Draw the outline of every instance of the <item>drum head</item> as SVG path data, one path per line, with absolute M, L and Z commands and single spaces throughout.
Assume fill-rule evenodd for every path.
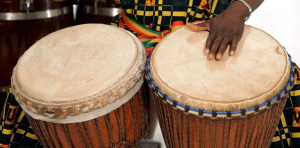
M 204 52 L 205 43 L 208 36 L 208 32 L 193 32 L 184 27 L 171 33 L 157 45 L 151 57 L 150 68 L 152 77 L 155 83 L 163 93 L 182 104 L 195 108 L 209 110 L 224 111 L 245 109 L 265 102 L 280 93 L 287 83 L 290 75 L 290 60 L 285 50 L 276 40 L 266 33 L 253 27 L 245 26 L 244 34 L 238 46 L 236 54 L 230 58 L 228 55 L 228 48 L 221 61 L 207 60 L 207 56 Z
M 141 83 L 143 68 L 145 61 L 145 54 L 140 42 L 132 35 L 128 32 L 119 28 L 107 25 L 91 24 L 86 24 L 67 28 L 53 33 L 40 40 L 27 50 L 23 56 L 19 59 L 13 74 L 13 83 L 15 92 L 19 101 L 28 110 L 53 118 L 65 118 L 62 116 L 79 114 L 104 107 L 108 104 L 113 104 L 103 114 L 111 111 L 130 99 L 139 88 L 133 89 L 137 83 Z M 130 97 L 122 98 L 130 92 Z M 62 114 L 54 110 L 56 109 L 62 111 Z M 121 102 L 114 104 L 119 101 Z

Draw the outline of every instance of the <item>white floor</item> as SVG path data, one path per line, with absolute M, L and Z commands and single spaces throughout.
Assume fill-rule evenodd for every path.
M 288 52 L 292 56 L 292 60 L 300 65 L 300 10 L 299 8 L 300 4 L 300 0 L 267 0 L 252 14 L 250 18 L 246 23 L 247 24 L 261 29 L 268 33 L 280 42 L 284 46 L 285 46 Z M 158 123 L 155 131 L 153 140 L 160 141 L 162 144 L 162 148 L 166 148 L 165 147 Z

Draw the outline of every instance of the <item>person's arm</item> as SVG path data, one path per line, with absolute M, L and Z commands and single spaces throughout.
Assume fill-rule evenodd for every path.
M 228 45 L 230 48 L 229 55 L 231 56 L 235 54 L 238 43 L 243 35 L 245 19 L 249 16 L 249 10 L 246 5 L 239 1 L 233 1 L 224 12 L 213 18 L 202 23 L 198 24 L 187 23 L 186 26 L 193 31 L 200 31 L 207 30 L 210 32 L 208 38 L 206 42 L 205 51 L 207 54 L 209 60 L 215 59 L 217 60 L 221 60 L 225 51 Z M 243 0 L 250 5 L 253 11 L 260 6 L 263 0 Z

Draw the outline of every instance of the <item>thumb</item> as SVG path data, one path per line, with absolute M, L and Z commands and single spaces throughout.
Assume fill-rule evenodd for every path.
M 198 23 L 200 22 L 196 23 L 188 23 L 187 22 L 186 27 L 192 31 L 209 31 L 210 29 L 210 22 L 209 20 L 207 21 L 202 22 Z

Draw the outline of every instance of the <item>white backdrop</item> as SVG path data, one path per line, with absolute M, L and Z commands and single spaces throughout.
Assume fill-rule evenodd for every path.
M 300 65 L 300 10 L 299 8 L 300 4 L 300 0 L 268 0 L 263 2 L 263 4 L 255 11 L 253 13 L 250 19 L 245 23 L 254 26 L 261 29 L 265 31 L 271 35 L 276 39 L 284 46 L 285 46 L 287 50 L 292 57 L 292 60 Z
M 300 0 L 268 0 L 263 2 L 263 3 L 257 10 L 253 12 L 250 18 L 246 23 L 247 24 L 259 28 L 263 30 L 272 36 L 280 42 L 284 46 L 285 46 L 288 52 L 292 57 L 293 61 L 300 65 L 300 10 L 299 8 L 300 4 Z M 157 126 L 154 136 L 153 140 L 160 141 L 162 144 L 162 148 L 165 148 L 159 126 Z

